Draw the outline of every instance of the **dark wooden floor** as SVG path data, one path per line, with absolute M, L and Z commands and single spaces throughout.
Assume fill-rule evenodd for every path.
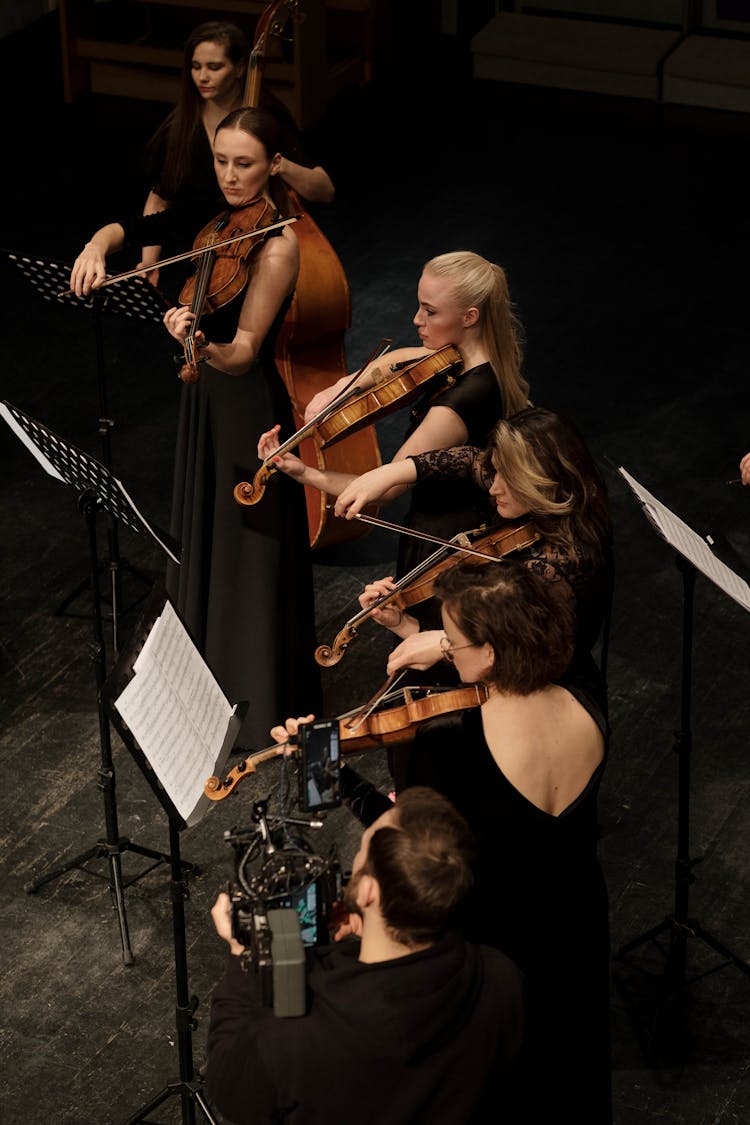
M 313 138 L 338 187 L 337 202 L 317 213 L 348 271 L 355 309 L 346 351 L 354 368 L 383 335 L 407 344 L 422 261 L 447 249 L 470 248 L 504 264 L 528 339 L 526 368 L 535 402 L 568 411 L 586 435 L 607 476 L 616 528 L 617 578 L 609 664 L 613 739 L 600 805 L 614 949 L 661 923 L 673 908 L 678 824 L 676 730 L 693 735 L 689 854 L 696 859 L 688 913 L 744 964 L 750 953 L 748 890 L 748 616 L 700 574 L 695 587 L 691 708 L 681 715 L 683 581 L 672 551 L 654 533 L 615 468 L 621 464 L 697 531 L 724 537 L 738 569 L 750 558 L 750 494 L 730 481 L 750 443 L 748 379 L 746 123 L 737 118 L 660 114 L 653 107 L 486 86 L 469 80 L 463 56 L 445 66 L 437 43 L 431 81 L 408 67 L 335 108 Z M 86 595 L 72 601 L 74 616 L 54 611 L 87 573 L 85 528 L 72 493 L 49 479 L 3 426 L 2 516 L 2 937 L 0 980 L 3 1123 L 101 1125 L 123 1121 L 179 1074 L 175 1035 L 175 974 L 168 875 L 162 866 L 126 888 L 124 903 L 136 964 L 123 967 L 116 915 L 104 880 L 74 871 L 29 896 L 26 882 L 94 844 L 104 833 L 103 799 L 96 782 L 101 750 Z M 724 965 L 701 935 L 687 939 L 688 985 L 664 999 L 661 954 L 650 942 L 613 967 L 613 1072 L 616 1125 L 739 1125 L 750 1120 L 750 980 L 737 964 Z M 6 80 L 23 82 L 30 57 L 40 62 L 49 101 L 42 113 L 8 122 L 6 192 L 0 247 L 69 262 L 94 228 L 140 198 L 134 160 L 162 108 L 101 98 L 66 107 L 60 103 L 54 23 L 2 43 Z M 0 329 L 2 396 L 90 453 L 101 456 L 93 325 L 87 312 L 43 301 L 7 262 L 1 262 L 5 295 Z M 107 316 L 104 322 L 105 368 L 115 473 L 152 520 L 167 523 L 177 394 L 168 338 L 160 327 Z M 248 822 L 252 801 L 275 790 L 273 765 L 180 838 L 183 857 L 199 865 L 186 909 L 190 989 L 201 1001 L 192 1045 L 201 1062 L 208 1001 L 224 960 L 207 911 L 232 870 L 224 829 Z M 383 532 L 315 561 L 318 640 L 330 640 L 366 579 L 389 572 L 396 548 Z M 140 845 L 167 848 L 166 819 L 126 749 L 114 738 L 120 831 Z M 381 680 L 386 641 L 372 628 L 325 681 L 327 715 L 367 697 Z M 124 532 L 126 640 L 144 587 L 137 571 L 161 574 L 164 559 L 146 538 Z M 357 832 L 347 812 L 330 816 L 319 846 L 337 840 L 344 862 L 351 860 Z M 402 418 L 380 428 L 384 455 L 398 444 Z M 358 766 L 386 785 L 386 764 L 374 753 Z M 181 1121 L 179 1098 L 170 1098 L 152 1120 Z M 125 852 L 127 878 L 141 870 L 137 856 Z

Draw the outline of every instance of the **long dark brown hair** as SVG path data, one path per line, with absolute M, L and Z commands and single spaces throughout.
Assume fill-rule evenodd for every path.
M 149 143 L 147 152 L 155 150 L 166 134 L 164 163 L 158 175 L 157 193 L 167 200 L 173 200 L 184 184 L 189 174 L 192 151 L 196 136 L 203 127 L 201 111 L 203 102 L 192 78 L 192 62 L 194 53 L 199 43 L 210 42 L 220 45 L 232 63 L 246 68 L 250 53 L 250 46 L 243 32 L 235 24 L 224 21 L 210 21 L 201 24 L 192 31 L 185 44 L 180 91 L 176 105 Z

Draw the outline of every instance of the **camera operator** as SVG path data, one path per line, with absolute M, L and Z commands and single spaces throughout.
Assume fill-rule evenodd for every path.
M 414 787 L 400 796 L 398 803 L 364 831 L 344 897 L 353 935 L 336 944 L 308 949 L 308 1014 L 296 1019 L 281 1019 L 259 1004 L 254 973 L 243 971 L 240 958 L 244 947 L 233 938 L 229 896 L 220 894 L 212 913 L 217 932 L 229 945 L 231 963 L 213 993 L 208 1041 L 207 1090 L 220 1112 L 236 1125 L 286 1121 L 297 1123 L 336 1122 L 354 1114 L 359 1125 L 417 1125 L 458 1125 L 495 1119 L 522 1035 L 521 978 L 515 964 L 499 951 L 468 944 L 450 927 L 454 911 L 471 886 L 473 847 L 467 824 L 445 798 L 429 788 Z

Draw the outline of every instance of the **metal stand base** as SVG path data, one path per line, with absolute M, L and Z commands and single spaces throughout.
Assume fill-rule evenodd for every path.
M 171 892 L 173 924 L 176 999 L 175 1017 L 180 1079 L 166 1083 L 164 1088 L 140 1108 L 124 1125 L 149 1125 L 147 1119 L 149 1114 L 171 1097 L 181 1097 L 182 1125 L 195 1125 L 195 1105 L 199 1107 L 209 1125 L 219 1125 L 202 1092 L 202 1080 L 195 1077 L 192 1043 L 192 1033 L 196 1028 L 195 1012 L 198 1006 L 198 997 L 189 995 L 184 903 L 189 896 L 188 886 L 182 877 L 183 866 L 180 857 L 180 832 L 170 818 Z

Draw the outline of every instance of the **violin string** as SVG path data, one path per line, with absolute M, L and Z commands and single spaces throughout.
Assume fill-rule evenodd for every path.
M 415 537 L 438 542 L 442 549 L 434 552 L 395 583 L 395 589 L 387 594 L 381 595 L 379 599 L 366 609 L 362 608 L 344 623 L 344 629 L 367 619 L 373 609 L 381 608 L 397 595 L 402 589 L 439 561 L 439 557 L 445 548 L 454 545 L 446 541 L 411 531 L 396 524 L 390 524 L 386 521 L 377 521 L 385 527 L 411 534 Z M 336 615 L 330 615 L 327 620 L 320 625 L 320 631 L 324 634 L 334 625 L 341 611 L 358 601 L 359 594 L 354 594 L 343 603 Z M 484 525 L 458 534 L 463 535 L 479 535 L 487 529 Z M 373 518 L 368 516 L 364 522 L 370 522 Z M 494 556 L 480 556 L 494 558 Z

